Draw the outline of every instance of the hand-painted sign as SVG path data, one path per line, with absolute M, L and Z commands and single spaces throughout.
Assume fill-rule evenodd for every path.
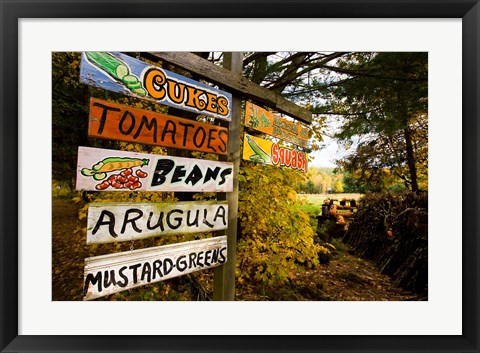
M 233 190 L 232 163 L 149 154 L 84 147 L 79 147 L 78 152 L 76 190 L 92 191 L 180 191 L 203 192 L 229 192 Z
M 180 276 L 186 274 L 222 265 L 227 262 L 227 243 L 226 236 L 220 236 L 206 239 L 124 252 L 93 257 L 85 259 L 84 280 L 84 300 L 91 300 L 118 292 Z
M 169 234 L 177 234 L 206 232 L 226 229 L 228 221 L 228 207 L 227 203 L 197 202 L 185 202 L 181 203 L 94 203 L 90 204 L 88 212 L 87 235 L 87 244 L 118 242 L 140 239 Z
M 277 165 L 282 167 L 286 167 L 307 172 L 308 155 L 298 150 L 281 147 L 276 143 L 256 137 L 245 134 L 244 138 L 243 155 L 243 159 L 266 164 Z
M 228 139 L 228 130 L 223 127 L 202 123 L 193 120 L 183 119 L 160 113 L 137 109 L 99 99 L 91 98 L 90 105 L 89 136 L 110 139 L 183 149 L 220 154 L 226 154 L 226 147 Z
M 247 101 L 246 103 L 245 118 L 245 125 L 257 130 L 297 145 L 303 147 L 307 148 L 309 139 L 308 134 L 308 128 L 301 125 L 301 124 L 290 121 L 271 112 L 255 105 Z
M 80 82 L 127 95 L 154 101 L 158 103 L 229 121 L 231 120 L 232 98 L 231 94 L 147 63 L 117 52 L 83 52 L 80 71 Z

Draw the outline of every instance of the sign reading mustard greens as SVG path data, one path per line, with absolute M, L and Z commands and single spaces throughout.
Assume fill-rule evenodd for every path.
M 79 147 L 78 152 L 76 190 L 92 191 L 175 191 L 208 192 L 230 192 L 233 188 L 233 164 L 228 162 L 221 162 L 191 158 L 175 157 L 170 156 L 85 147 Z
M 307 154 L 299 150 L 282 147 L 277 144 L 277 143 L 246 134 L 244 136 L 243 159 L 259 163 L 268 164 L 307 172 L 308 156 Z
M 272 112 L 258 106 L 248 101 L 247 100 L 245 111 L 245 125 L 254 129 L 302 147 L 307 148 L 308 146 L 309 134 L 309 129 L 301 124 L 296 122 L 290 121 Z
M 135 250 L 87 258 L 85 260 L 83 288 L 84 300 L 91 300 L 122 291 L 172 278 L 221 265 L 227 263 L 227 240 L 225 235 L 211 238 L 168 245 Z
M 118 52 L 83 52 L 80 70 L 80 82 L 111 91 L 150 100 L 162 104 L 193 112 L 198 114 L 210 116 L 219 119 L 230 121 L 232 116 L 232 95 L 226 92 L 150 64 Z
M 228 128 L 180 118 L 165 114 L 135 108 L 91 97 L 90 103 L 89 136 L 93 137 L 118 140 L 167 147 L 203 152 L 221 154 L 226 154 L 226 148 L 228 140 Z

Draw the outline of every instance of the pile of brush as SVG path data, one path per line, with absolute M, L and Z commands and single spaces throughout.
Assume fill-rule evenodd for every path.
M 393 279 L 396 285 L 424 296 L 428 295 L 428 194 L 407 192 L 399 193 L 390 193 L 368 194 L 361 199 L 361 205 L 343 240 L 357 255 L 373 261 L 380 268 L 381 272 L 390 275 Z

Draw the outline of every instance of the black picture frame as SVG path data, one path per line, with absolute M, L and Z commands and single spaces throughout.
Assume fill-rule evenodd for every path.
M 0 124 L 0 206 L 0 352 L 268 352 L 479 352 L 479 234 L 478 227 L 479 173 L 479 121 L 480 76 L 479 72 L 480 6 L 478 0 L 384 0 L 378 1 L 354 0 L 270 0 L 228 1 L 224 0 L 112 1 L 60 1 L 52 0 L 26 1 L 0 0 L 1 24 L 0 63 L 1 69 Z M 463 91 L 462 142 L 462 198 L 463 202 L 462 221 L 462 284 L 462 335 L 454 336 L 226 336 L 18 336 L 18 204 L 18 173 L 12 173 L 12 167 L 18 164 L 18 19 L 24 18 L 216 18 L 259 18 L 462 18 L 462 87 Z

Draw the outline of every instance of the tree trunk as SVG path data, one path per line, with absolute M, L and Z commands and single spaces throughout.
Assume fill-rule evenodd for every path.
M 411 188 L 413 192 L 417 192 L 418 190 L 417 174 L 415 160 L 411 131 L 409 127 L 404 128 L 404 134 L 406 145 L 407 161 L 407 165 L 408 165 L 411 183 Z

